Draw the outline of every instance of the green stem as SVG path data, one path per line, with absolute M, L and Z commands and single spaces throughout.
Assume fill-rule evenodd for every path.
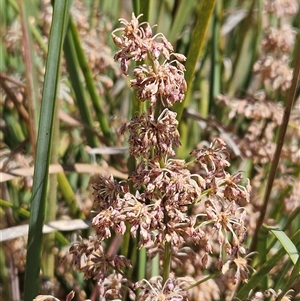
M 171 244 L 170 242 L 166 242 L 165 245 L 164 253 L 163 264 L 163 283 L 166 283 L 167 279 L 168 280 L 170 272 L 171 256 Z
M 290 116 L 297 89 L 300 71 L 300 47 L 296 44 L 296 48 L 298 49 L 297 54 L 295 60 L 294 70 L 291 88 L 290 88 L 288 92 L 287 97 L 283 119 L 280 128 L 275 152 L 274 157 L 272 162 L 268 179 L 265 193 L 262 207 L 260 216 L 257 222 L 257 225 L 253 237 L 250 252 L 252 252 L 256 250 L 258 234 L 260 229 L 262 225 L 266 214 L 275 177 L 281 153 Z

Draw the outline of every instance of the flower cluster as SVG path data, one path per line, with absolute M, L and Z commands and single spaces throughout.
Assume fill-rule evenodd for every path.
M 140 61 L 147 60 L 149 53 L 153 59 L 157 60 L 162 55 L 167 61 L 170 57 L 170 55 L 173 51 L 173 47 L 163 34 L 158 34 L 153 36 L 152 29 L 148 22 L 144 22 L 140 23 L 138 19 L 143 15 L 136 16 L 132 13 L 132 19 L 129 23 L 126 19 L 119 19 L 120 23 L 121 23 L 126 27 L 119 28 L 113 31 L 112 35 L 114 43 L 121 49 L 115 54 L 114 59 L 121 62 L 121 68 L 124 74 L 127 74 L 128 68 L 128 60 Z M 121 37 L 119 37 L 114 33 L 121 31 L 122 33 Z
M 94 203 L 94 217 L 92 223 L 97 238 L 92 242 L 94 248 L 82 243 L 74 244 L 70 251 L 74 257 L 74 264 L 89 277 L 97 279 L 101 290 L 101 294 L 118 298 L 124 285 L 128 285 L 130 298 L 140 300 L 188 300 L 188 294 L 181 280 L 173 274 L 171 261 L 178 262 L 178 255 L 185 255 L 191 260 L 200 259 L 202 267 L 207 268 L 211 256 L 216 252 L 218 258 L 216 267 L 225 274 L 231 265 L 236 264 L 235 280 L 247 281 L 247 259 L 241 259 L 246 252 L 243 246 L 246 237 L 245 210 L 241 205 L 249 202 L 250 186 L 242 178 L 241 173 L 231 175 L 226 170 L 230 165 L 225 142 L 217 137 L 208 147 L 195 149 L 190 154 L 194 159 L 189 163 L 175 158 L 175 148 L 180 146 L 178 123 L 175 113 L 170 109 L 175 103 L 183 100 L 186 87 L 184 76 L 185 69 L 182 63 L 185 59 L 182 55 L 174 53 L 171 45 L 161 33 L 153 36 L 151 26 L 146 22 L 139 23 L 139 17 L 132 16 L 131 22 L 120 19 L 124 27 L 116 30 L 112 34 L 114 42 L 120 49 L 115 56 L 115 60 L 120 61 L 123 73 L 128 76 L 130 60 L 148 62 L 135 68 L 132 73 L 131 87 L 137 91 L 137 96 L 141 102 L 147 102 L 145 111 L 137 114 L 120 129 L 121 134 L 129 132 L 129 151 L 136 161 L 135 169 L 131 171 L 127 181 L 120 182 L 112 177 L 107 178 L 100 176 L 98 182 L 93 185 L 95 198 Z M 120 237 L 126 233 L 137 240 L 137 248 L 147 248 L 150 260 L 156 256 L 160 259 L 159 268 L 163 270 L 163 277 L 158 276 L 150 279 L 131 279 L 130 284 L 121 272 L 130 267 L 130 262 L 121 255 L 105 255 L 103 247 L 104 241 L 116 237 Z M 202 253 L 201 258 L 194 256 L 190 244 L 197 245 Z M 115 272 L 109 276 L 110 268 L 115 268 Z M 121 32 L 120 38 L 114 33 Z M 170 61 L 171 56 L 176 59 Z M 193 173 L 190 169 L 194 165 Z
M 166 62 L 160 66 L 157 60 L 154 63 L 154 68 L 150 66 L 144 65 L 138 67 L 134 69 L 133 74 L 135 76 L 135 80 L 131 80 L 131 87 L 137 91 L 137 96 L 141 101 L 150 100 L 151 104 L 155 104 L 158 99 L 158 95 L 160 96 L 159 100 L 160 99 L 164 107 L 170 107 L 177 102 L 181 102 L 184 98 L 184 92 L 186 91 L 187 87 L 186 83 L 183 76 L 183 73 L 185 70 L 184 66 L 179 62 L 175 59 L 175 66 L 168 62 Z
M 136 283 L 136 287 L 142 290 L 141 294 L 138 300 L 141 301 L 159 301 L 163 300 L 168 301 L 187 301 L 188 297 L 187 292 L 183 289 L 181 284 L 185 284 L 178 281 L 180 280 L 173 277 L 168 278 L 166 282 L 163 285 L 163 281 L 162 277 L 158 276 L 159 277 L 154 277 L 148 281 L 147 280 L 143 280 Z
M 284 92 L 290 87 L 292 78 L 293 72 L 289 65 L 290 61 L 289 53 L 292 51 L 295 41 L 296 31 L 289 25 L 281 22 L 279 27 L 270 26 L 265 30 L 265 34 L 261 43 L 263 55 L 254 65 L 254 71 L 259 74 L 260 74 L 265 85 L 268 89 L 277 90 Z M 269 14 L 273 14 L 280 18 L 289 15 L 295 15 L 298 11 L 299 7 L 296 1 L 278 0 L 269 0 L 265 2 L 265 9 Z
M 136 158 L 141 157 L 148 158 L 151 154 L 156 159 L 167 156 L 174 156 L 175 154 L 174 147 L 180 147 L 179 133 L 177 129 L 178 122 L 176 119 L 176 113 L 169 110 L 165 109 L 156 120 L 153 114 L 144 113 L 140 115 L 136 115 L 130 122 L 122 127 L 120 132 L 123 134 L 127 128 L 130 134 L 129 140 L 130 148 L 130 153 Z
M 266 11 L 267 12 L 275 15 L 279 18 L 285 16 L 290 16 L 294 15 L 298 12 L 299 6 L 297 0 L 268 0 L 264 2 L 264 7 Z
M 122 71 L 126 76 L 128 73 L 128 64 L 130 60 L 139 61 L 144 61 L 149 58 L 153 63 L 150 65 L 142 65 L 135 68 L 133 72 L 135 79 L 131 80 L 131 87 L 137 91 L 137 97 L 142 101 L 149 100 L 152 106 L 159 100 L 164 107 L 171 107 L 174 103 L 182 101 L 187 87 L 184 77 L 184 73 L 185 69 L 182 63 L 186 58 L 182 54 L 174 53 L 172 46 L 162 33 L 153 36 L 152 29 L 148 22 L 139 23 L 139 19 L 142 15 L 135 17 L 133 13 L 131 23 L 121 18 L 120 22 L 126 26 L 115 30 L 112 34 L 114 42 L 120 49 L 114 56 L 115 60 L 120 61 Z M 165 60 L 162 65 L 158 61 L 162 55 Z M 122 31 L 121 38 L 115 35 L 117 31 Z M 169 61 L 172 55 L 176 59 Z
M 281 123 L 284 111 L 282 105 L 267 98 L 265 93 L 260 92 L 242 99 L 230 99 L 229 97 L 222 95 L 218 96 L 217 101 L 229 107 L 230 105 L 230 112 L 228 116 L 231 120 L 232 119 L 238 116 L 244 116 L 250 121 L 246 132 L 241 140 L 237 142 L 238 145 L 244 156 L 251 158 L 256 163 L 264 163 L 268 162 L 272 159 L 275 150 L 274 135 L 275 130 Z

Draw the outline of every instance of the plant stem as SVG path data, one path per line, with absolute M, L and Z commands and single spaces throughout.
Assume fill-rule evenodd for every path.
M 266 214 L 272 188 L 281 154 L 282 149 L 287 128 L 289 121 L 291 111 L 296 94 L 300 71 L 300 47 L 296 44 L 295 48 L 297 48 L 294 69 L 292 83 L 287 95 L 286 103 L 285 108 L 283 119 L 279 131 L 278 139 L 273 161 L 272 161 L 264 198 L 260 216 L 257 222 L 257 225 L 253 237 L 250 249 L 250 253 L 256 250 L 258 234 L 260 229 L 262 225 Z
M 167 283 L 166 282 L 169 277 L 170 272 L 171 256 L 171 244 L 170 242 L 166 242 L 165 245 L 164 253 L 163 270 L 163 283 Z

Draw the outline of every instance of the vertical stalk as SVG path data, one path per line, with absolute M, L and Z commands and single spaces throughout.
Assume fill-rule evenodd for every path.
M 39 125 L 33 182 L 31 206 L 28 240 L 25 274 L 25 282 L 24 301 L 32 301 L 38 293 L 39 287 L 39 278 L 41 261 L 42 247 L 42 232 L 45 216 L 45 208 L 47 197 L 48 175 L 50 158 L 52 141 L 53 127 L 59 76 L 62 48 L 69 7 L 69 1 L 54 1 L 53 17 L 50 34 L 48 55 L 46 64 L 46 68 Z
M 21 26 L 23 39 L 24 53 L 24 57 L 26 77 L 26 91 L 28 103 L 29 111 L 29 129 L 30 141 L 32 146 L 33 154 L 35 158 L 36 142 L 38 123 L 38 115 L 39 109 L 37 97 L 38 92 L 36 75 L 36 71 L 34 67 L 34 50 L 32 46 L 32 38 L 28 28 L 28 20 L 29 16 L 27 6 L 30 5 L 31 3 L 25 2 L 20 0 L 18 0 L 19 9 L 21 18 Z
M 45 235 L 44 240 L 43 266 L 44 274 L 52 279 L 54 276 L 55 262 L 55 258 L 53 253 L 53 249 L 55 242 L 55 232 L 49 233 Z M 48 200 L 46 206 L 46 215 L 45 220 L 46 222 L 55 220 L 56 216 L 57 208 L 57 174 L 55 173 L 49 176 L 49 193 Z M 59 145 L 59 120 L 57 114 L 57 106 L 55 109 L 55 117 L 56 122 L 54 123 L 53 136 L 53 145 Z M 54 164 L 58 162 L 58 153 L 59 147 L 54 147 L 51 154 L 51 163 Z
M 165 244 L 164 255 L 163 273 L 163 283 L 166 283 L 167 279 L 168 280 L 170 272 L 171 258 L 171 244 L 170 242 L 166 242 Z
M 292 83 L 290 89 L 288 90 L 284 114 L 281 126 L 280 126 L 278 138 L 275 152 L 274 157 L 272 161 L 266 188 L 264 196 L 263 203 L 262 207 L 260 211 L 261 213 L 259 218 L 257 224 L 252 240 L 250 251 L 251 252 L 255 251 L 258 241 L 258 234 L 263 223 L 266 214 L 273 185 L 282 149 L 284 142 L 286 132 L 289 121 L 290 115 L 295 97 L 298 85 L 300 70 L 300 46 L 296 42 L 295 47 L 295 51 L 296 55 L 295 59 L 293 75 Z

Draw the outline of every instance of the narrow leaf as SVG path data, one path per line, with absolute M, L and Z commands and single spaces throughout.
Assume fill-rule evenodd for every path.
M 209 23 L 215 7 L 216 0 L 207 1 L 203 0 L 199 1 L 196 18 L 197 20 L 191 39 L 190 47 L 188 52 L 186 64 L 186 73 L 185 77 L 187 82 L 188 88 L 185 100 L 184 102 L 175 105 L 174 108 L 178 115 L 177 116 L 178 120 L 181 120 L 182 112 L 183 114 L 183 109 L 189 105 L 191 90 L 192 92 L 192 84 L 196 66 L 200 56 L 204 42 Z
M 43 93 L 38 133 L 35 166 L 32 195 L 28 242 L 25 276 L 25 284 L 24 301 L 32 301 L 37 294 L 38 294 L 42 247 L 42 232 L 45 215 L 45 207 L 47 195 L 48 174 L 50 158 L 54 116 L 58 83 L 61 55 L 64 36 L 64 32 L 68 10 L 68 1 L 55 1 L 54 5 L 53 16 L 49 41 L 48 57 L 47 58 Z
M 286 251 L 293 263 L 296 264 L 297 261 L 299 257 L 299 253 L 297 250 L 297 249 L 290 239 L 284 232 L 279 229 L 271 228 L 269 228 L 270 232 L 274 235 L 281 244 Z

